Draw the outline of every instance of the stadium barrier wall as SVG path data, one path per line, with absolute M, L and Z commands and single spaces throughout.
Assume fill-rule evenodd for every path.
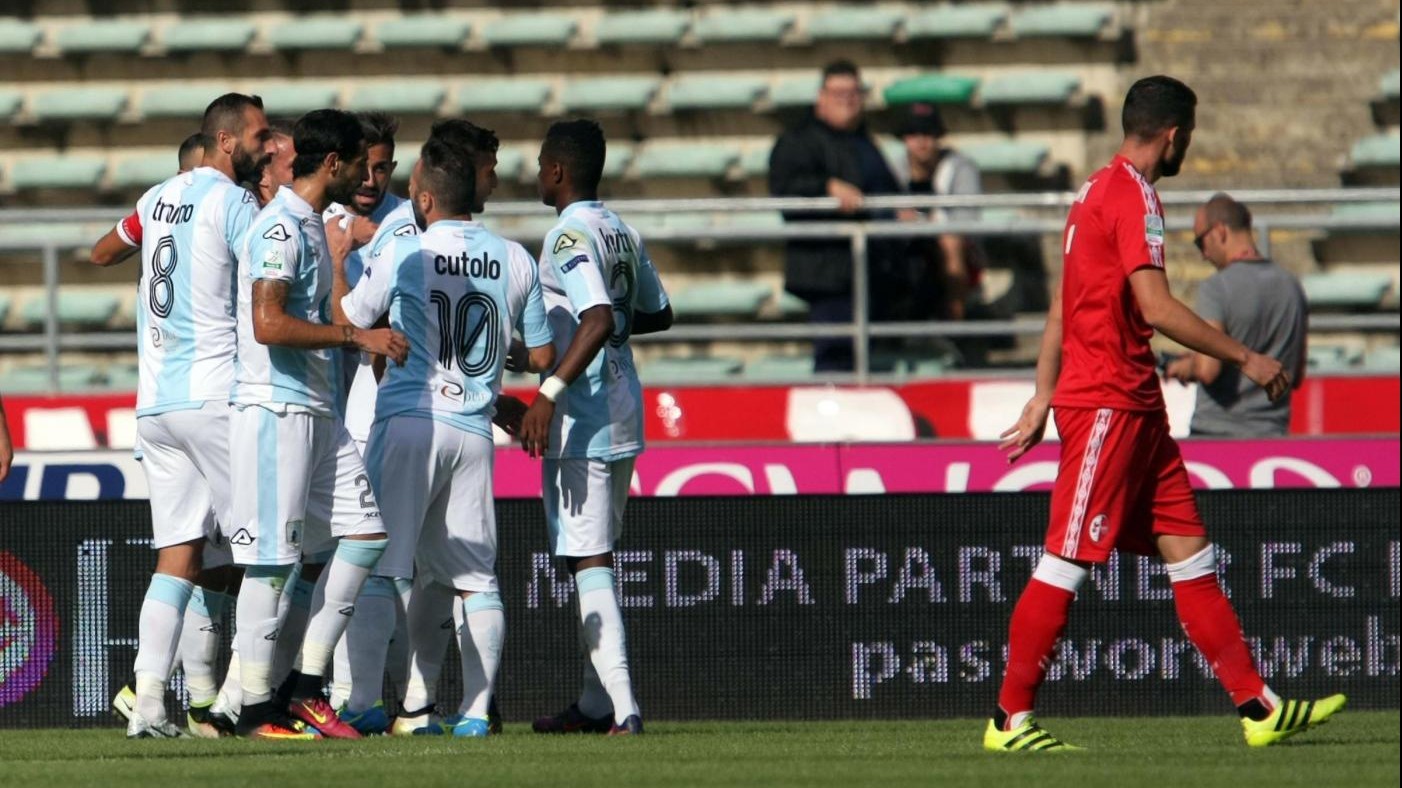
M 996 695 L 1010 610 L 1038 555 L 1049 504 L 1045 493 L 1013 494 L 644 498 L 631 502 L 616 567 L 637 694 L 649 719 L 781 719 L 977 717 L 988 713 Z M 1200 493 L 1200 505 L 1218 544 L 1222 577 L 1270 683 L 1280 692 L 1299 697 L 1346 691 L 1354 708 L 1395 709 L 1399 707 L 1399 589 L 1402 585 L 1398 488 L 1213 492 Z M 10 503 L 0 511 L 0 727 L 112 726 L 106 706 L 132 668 L 139 608 L 154 560 L 148 546 L 150 513 L 142 501 Z M 1120 554 L 1084 587 L 1040 703 L 1046 715 L 1231 714 L 1230 703 L 1176 623 L 1167 579 L 1159 562 Z M 571 582 L 548 557 L 539 501 L 499 501 L 500 566 L 509 629 L 498 694 L 507 721 L 523 721 L 572 701 L 580 673 Z M 449 659 L 439 697 L 449 709 L 460 695 L 455 656 Z

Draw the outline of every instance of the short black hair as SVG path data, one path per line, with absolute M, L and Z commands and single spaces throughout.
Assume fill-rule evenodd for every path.
M 293 137 L 294 132 L 295 120 L 282 117 L 269 118 L 269 128 L 271 133 L 276 136 Z
M 178 149 L 178 161 L 182 167 L 186 158 L 192 154 L 198 149 L 202 155 L 204 150 L 208 147 L 209 138 L 201 132 L 197 132 L 187 137 L 181 144 Z
M 475 158 L 478 152 L 465 145 L 457 144 L 443 136 L 431 136 L 420 151 L 418 182 L 419 188 L 432 194 L 437 202 L 441 203 L 443 212 L 452 215 L 458 215 L 470 212 L 476 202 L 476 175 Z
M 293 178 L 302 178 L 315 172 L 321 165 L 328 154 L 337 153 L 342 160 L 351 160 L 359 154 L 365 136 L 359 120 L 349 112 L 331 109 L 319 109 L 307 113 L 297 120 L 293 132 L 293 142 L 296 153 L 292 166 Z
M 853 61 L 846 59 L 839 59 L 829 63 L 822 69 L 822 82 L 825 83 L 830 78 L 834 76 L 850 76 L 856 79 L 860 80 L 860 73 L 858 67 Z
M 207 107 L 204 113 L 200 132 L 213 141 L 221 130 L 237 136 L 242 133 L 245 120 L 245 111 L 249 106 L 263 110 L 263 102 L 259 96 L 236 93 L 226 93 L 213 100 Z
M 368 111 L 356 113 L 362 127 L 367 148 L 379 145 L 388 145 L 392 153 L 395 146 L 395 138 L 399 125 L 399 121 L 395 116 L 379 111 Z
M 430 139 L 438 138 L 444 140 L 452 146 L 469 152 L 474 159 L 486 153 L 497 153 L 500 143 L 494 131 L 477 125 L 463 118 L 447 118 L 433 123 L 430 132 Z
M 1252 215 L 1247 207 L 1224 192 L 1219 192 L 1211 197 L 1205 205 L 1205 217 L 1210 227 L 1219 223 L 1234 231 L 1250 230 L 1252 225 Z
M 1137 80 L 1127 93 L 1122 111 L 1122 126 L 1126 137 L 1134 136 L 1143 139 L 1148 139 L 1169 128 L 1191 126 L 1194 120 L 1197 98 L 1194 92 L 1183 82 L 1168 76 L 1157 75 Z
M 541 152 L 562 165 L 577 190 L 587 192 L 596 191 L 601 180 L 606 157 L 606 142 L 602 129 L 596 121 L 581 118 L 553 123 L 547 132 Z

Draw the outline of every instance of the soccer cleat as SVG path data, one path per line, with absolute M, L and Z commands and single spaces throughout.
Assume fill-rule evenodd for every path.
M 133 709 L 129 717 L 126 735 L 127 739 L 142 739 L 151 738 L 164 739 L 189 738 L 188 734 L 167 720 L 156 722 L 147 721 L 142 715 Z
M 404 736 L 443 735 L 445 731 L 442 723 L 437 716 L 432 705 L 412 714 L 401 714 L 395 718 L 389 732 L 393 736 Z
M 641 717 L 636 714 L 628 716 L 623 723 L 613 725 L 607 735 L 612 736 L 619 736 L 642 735 L 644 732 Z
M 390 727 L 390 719 L 382 701 L 377 701 L 374 705 L 363 711 L 355 712 L 344 706 L 338 711 L 338 715 L 342 721 L 349 725 L 359 732 L 362 736 L 386 734 Z
M 292 718 L 300 720 L 327 738 L 350 739 L 362 738 L 360 732 L 340 719 L 336 712 L 330 705 L 323 693 L 304 698 L 295 699 L 288 705 L 288 713 Z
M 133 715 L 136 703 L 136 696 L 133 686 L 128 684 L 123 686 L 119 692 L 112 698 L 111 707 L 114 714 L 124 721 L 130 721 Z
M 550 734 L 593 733 L 605 734 L 610 733 L 613 727 L 611 717 L 595 718 L 588 717 L 581 712 L 576 704 L 571 704 L 567 709 L 555 715 L 538 718 L 532 724 L 533 731 L 537 733 Z
M 503 729 L 503 721 L 497 703 L 496 696 L 491 696 L 487 713 L 487 719 L 489 726 L 489 732 L 493 735 L 498 735 L 502 733 Z
M 1281 700 L 1271 715 L 1260 721 L 1242 717 L 1241 721 L 1247 745 L 1253 747 L 1269 746 L 1311 728 L 1328 722 L 1332 716 L 1344 708 L 1348 699 L 1342 694 L 1336 694 L 1321 699 L 1309 701 L 1291 700 Z
M 983 745 L 985 750 L 999 752 L 1057 752 L 1078 751 L 1084 749 L 1063 742 L 1041 728 L 1034 719 L 1029 718 L 1012 731 L 1002 731 L 993 720 L 990 720 L 984 735 Z
M 270 720 L 253 727 L 249 730 L 239 734 L 241 738 L 269 741 L 309 741 L 320 738 L 316 733 L 307 729 L 298 722 L 285 718 L 278 720 Z
M 489 735 L 490 729 L 488 719 L 460 717 L 452 727 L 452 736 L 460 738 L 484 738 Z
M 214 739 L 233 735 L 234 731 L 233 724 L 225 717 L 214 715 L 211 710 L 211 706 L 199 706 L 191 705 L 188 710 L 187 717 L 187 726 L 190 733 L 193 737 Z
M 221 727 L 227 726 L 231 731 L 237 725 L 240 714 L 240 708 L 232 704 L 227 695 L 221 690 L 210 709 L 211 716 L 217 720 L 215 724 Z

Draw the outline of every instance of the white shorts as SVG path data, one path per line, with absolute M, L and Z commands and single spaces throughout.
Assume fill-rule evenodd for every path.
M 382 513 L 390 541 L 375 570 L 377 576 L 409 579 L 417 574 L 461 591 L 492 592 L 499 590 L 495 570 L 497 539 L 493 492 L 494 445 L 491 439 L 425 417 L 400 415 L 375 423 L 370 435 L 367 463 L 376 490 L 384 491 Z
M 230 417 L 230 441 L 233 508 L 232 526 L 228 530 L 235 562 L 241 565 L 285 565 L 296 563 L 304 552 L 313 554 L 331 547 L 336 537 L 384 533 L 379 510 L 361 459 L 339 419 L 302 412 L 277 413 L 261 406 L 235 407 Z
M 206 539 L 205 562 L 206 567 L 227 565 L 229 561 L 227 542 L 221 538 L 220 529 L 230 524 L 231 510 L 229 460 L 229 408 L 226 403 L 210 401 L 196 409 L 171 411 L 137 418 L 137 434 L 143 453 L 142 466 L 147 476 L 153 528 L 153 548 L 161 548 Z
M 611 552 L 621 533 L 624 513 L 636 458 L 630 457 L 610 462 L 593 459 L 546 459 L 543 464 L 543 492 L 548 532 L 554 555 L 558 557 L 588 557 Z

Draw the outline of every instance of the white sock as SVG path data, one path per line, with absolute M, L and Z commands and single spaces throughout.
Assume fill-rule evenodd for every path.
M 243 694 L 241 707 L 269 701 L 271 696 L 270 678 L 274 654 L 279 636 L 277 610 L 286 583 L 293 570 L 293 565 L 283 566 L 251 566 L 246 569 L 236 605 L 236 618 L 240 682 Z
M 613 705 L 615 724 L 621 724 L 629 716 L 639 713 L 632 691 L 626 651 L 626 641 L 621 612 L 616 598 L 614 570 L 605 566 L 580 570 L 575 576 L 587 653 Z
M 393 581 L 383 577 L 371 577 L 366 580 L 357 602 L 355 614 L 348 624 L 343 642 L 347 645 L 352 676 L 348 707 L 352 711 L 359 712 L 367 710 L 382 699 L 385 669 L 389 642 L 394 629 L 397 594 Z
M 396 578 L 394 582 L 397 595 L 395 602 L 395 626 L 387 650 L 386 673 L 394 689 L 395 697 L 402 696 L 406 686 L 409 672 L 410 648 L 407 619 L 408 606 L 412 595 L 413 581 L 405 579 Z
M 196 586 L 185 610 L 180 643 L 180 654 L 191 706 L 208 706 L 214 701 L 218 690 L 215 674 L 219 643 L 223 627 L 223 615 L 228 599 L 228 595 Z
M 296 669 L 305 676 L 324 676 L 337 642 L 344 633 L 355 610 L 355 603 L 371 571 L 377 562 L 387 543 L 387 539 L 355 540 L 342 538 L 339 542 L 334 555 L 323 571 L 313 602 L 306 628 L 306 634 Z
M 347 633 L 339 639 L 333 653 L 333 659 L 332 680 L 329 701 L 333 708 L 339 709 L 346 704 L 350 696 L 352 684 L 348 639 L 351 627 L 347 627 Z
M 270 677 L 273 687 L 278 687 L 294 667 L 301 650 L 318 581 L 305 578 L 300 571 L 287 594 L 283 595 L 287 602 L 281 606 L 282 611 L 279 626 L 279 632 Z
M 612 703 L 601 681 L 592 661 L 584 622 L 581 617 L 578 626 L 578 640 L 583 662 L 581 693 L 576 705 L 582 714 L 595 719 L 612 717 L 613 711 Z
M 458 713 L 469 718 L 486 719 L 502 650 L 505 630 L 504 610 L 499 594 L 495 592 L 477 592 L 459 602 L 465 624 L 458 633 L 464 694 Z
M 410 670 L 401 705 L 404 711 L 416 711 L 433 704 L 448 642 L 455 635 L 453 624 L 456 594 L 453 589 L 430 581 L 416 586 L 412 594 L 408 617 L 410 645 Z
M 170 575 L 157 573 L 153 575 L 140 612 L 138 636 L 138 650 L 134 666 L 138 712 L 150 722 L 160 722 L 166 720 L 165 691 L 179 645 L 184 614 L 194 587 L 190 581 Z
M 224 681 L 220 688 L 214 708 L 226 712 L 231 711 L 237 714 L 241 709 L 243 702 L 243 696 L 241 680 L 241 671 L 237 647 L 238 636 L 236 632 L 231 644 L 230 658 Z

